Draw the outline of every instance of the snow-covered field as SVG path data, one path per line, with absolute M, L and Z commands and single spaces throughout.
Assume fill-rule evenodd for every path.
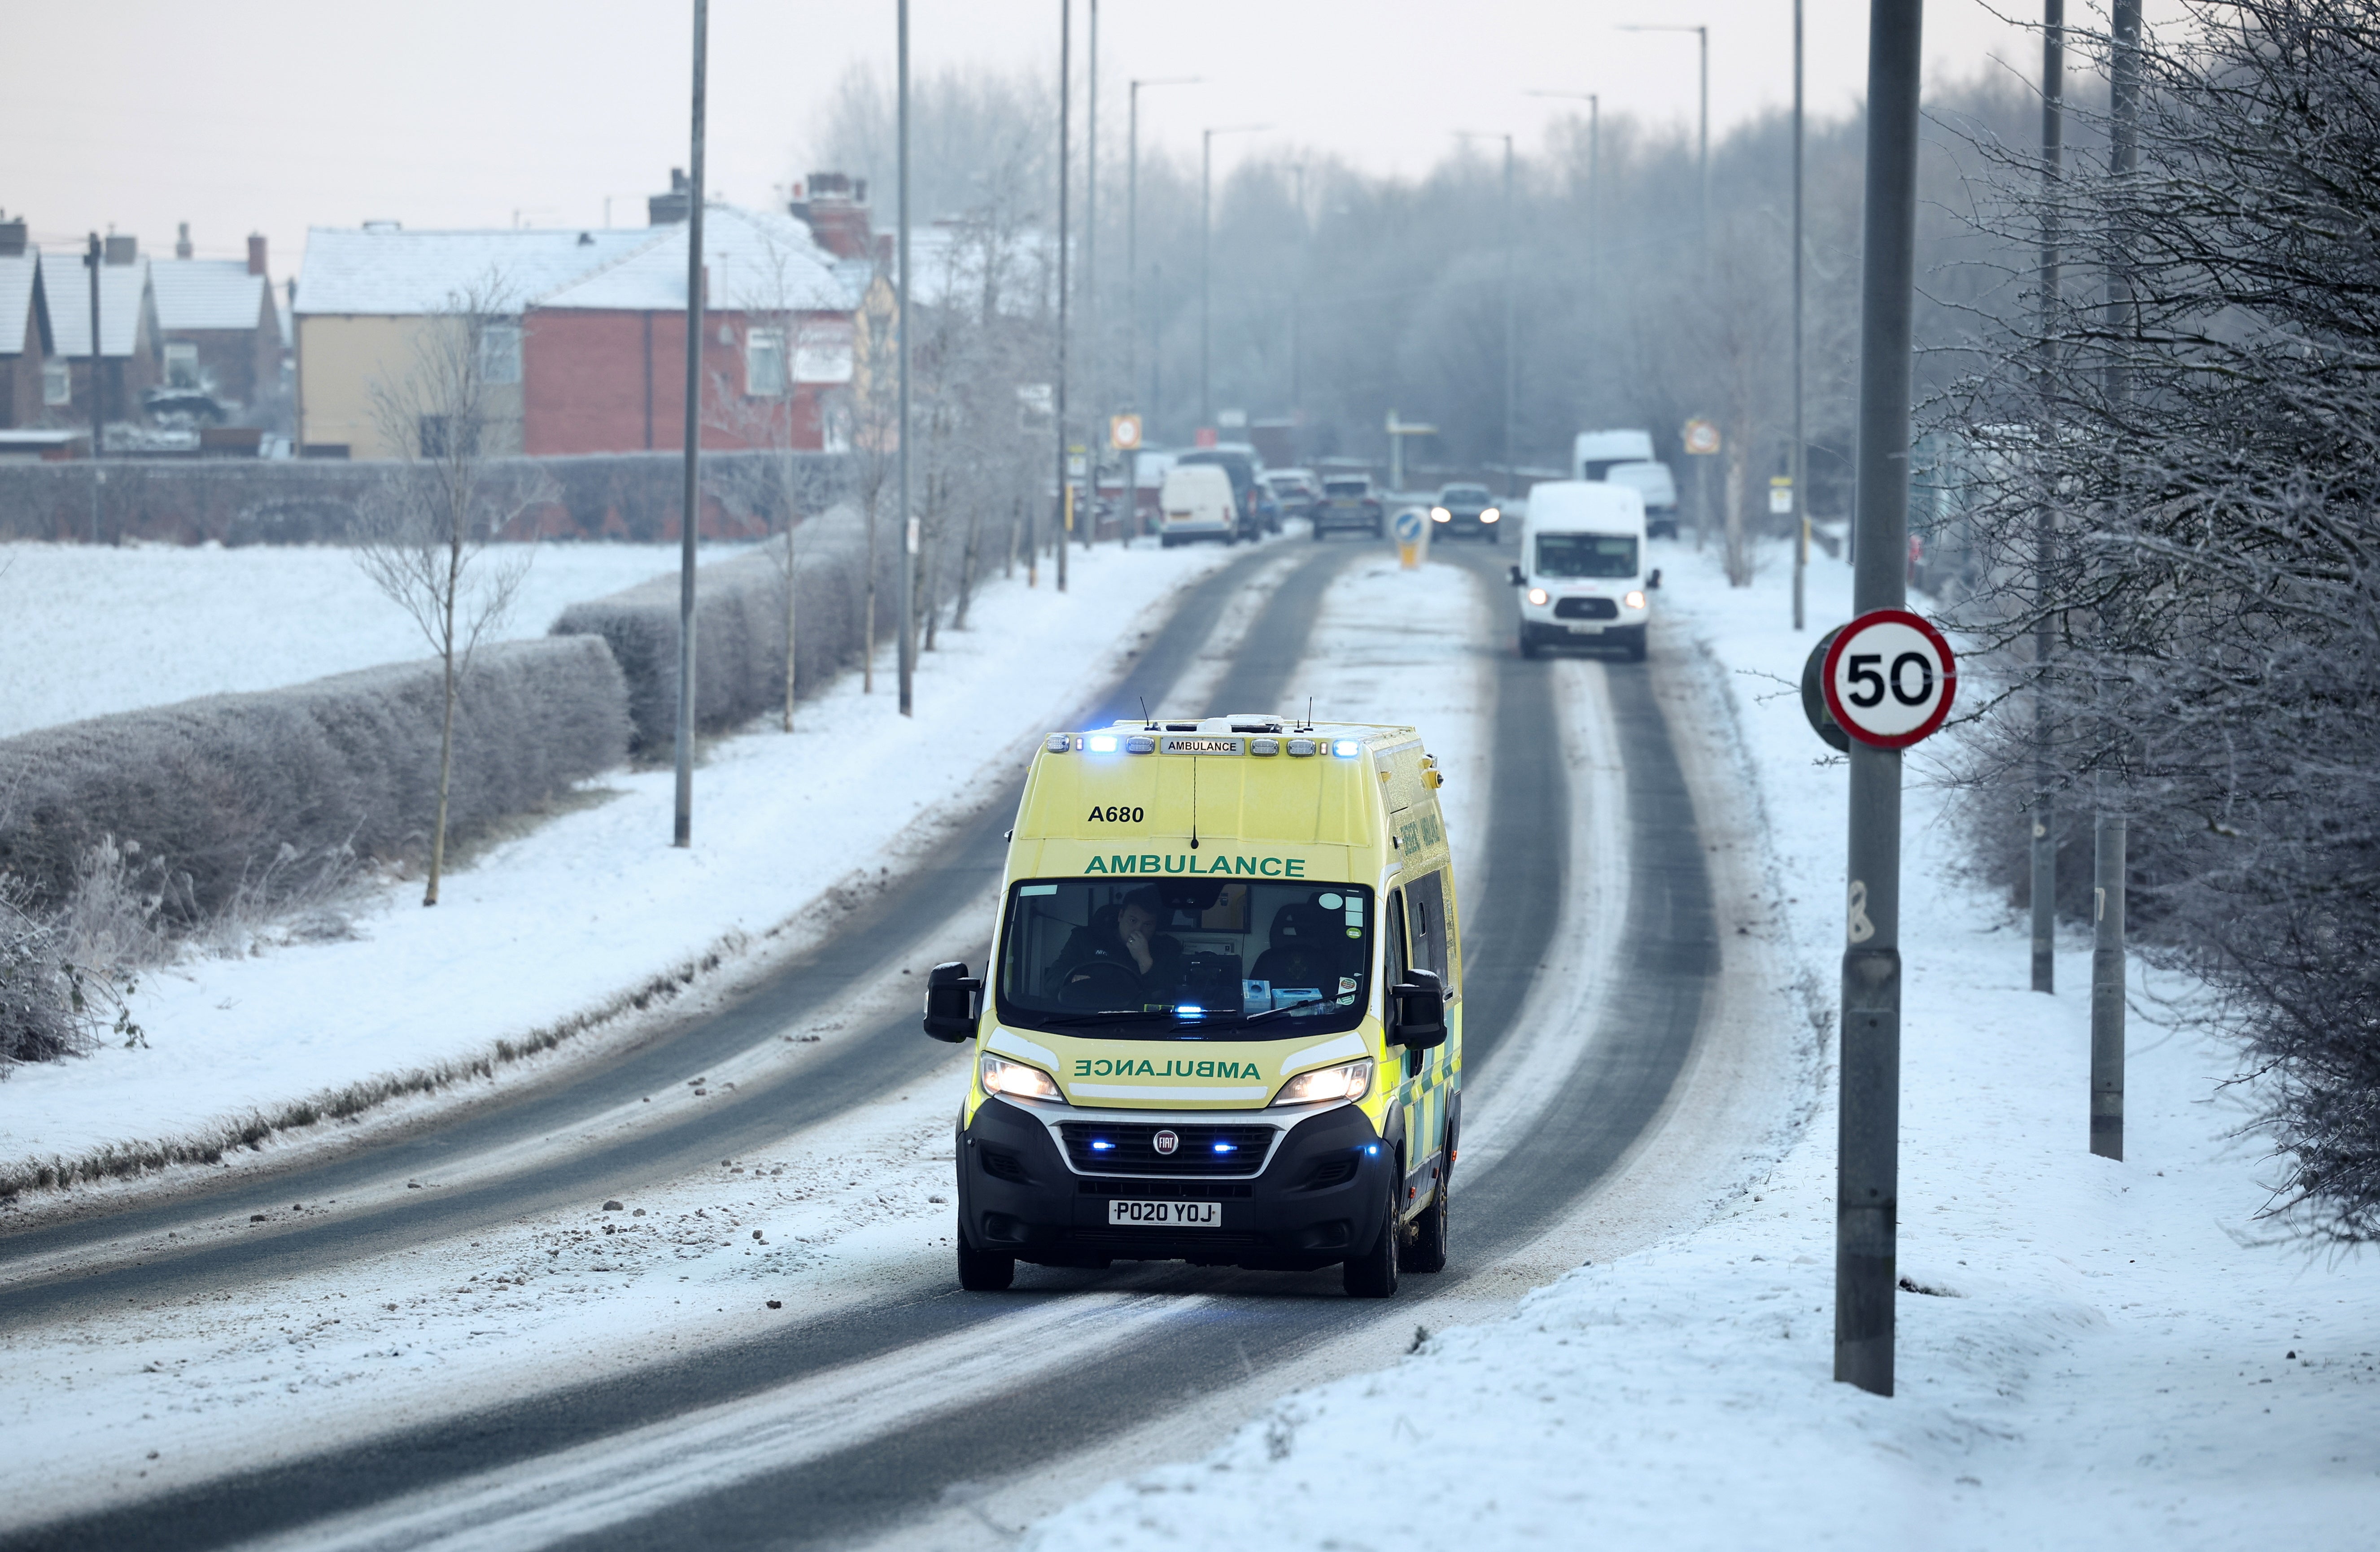
M 0 737 L 66 721 L 220 693 L 253 691 L 432 654 L 411 618 L 375 589 L 346 549 L 332 547 L 89 546 L 17 541 L 0 548 Z M 621 589 L 677 567 L 675 544 L 541 543 L 501 634 L 504 639 L 542 636 L 565 605 Z M 706 546 L 706 562 L 735 547 Z
M 921 655 L 914 721 L 898 717 L 888 664 L 869 697 L 851 673 L 800 711 L 795 734 L 759 730 L 713 743 L 697 773 L 694 846 L 673 849 L 671 772 L 618 770 L 590 784 L 601 800 L 492 849 L 448 879 L 435 912 L 419 908 L 419 884 L 392 884 L 366 903 L 354 940 L 289 945 L 256 958 L 193 959 L 144 977 L 132 1012 L 149 1034 L 145 1049 L 103 1048 L 87 1060 L 22 1066 L 0 1088 L 0 1160 L 76 1158 L 110 1144 L 176 1137 L 373 1077 L 468 1059 L 593 1009 L 715 951 L 732 963 L 776 930 L 780 948 L 800 936 L 804 905 L 855 872 L 896 871 L 933 827 L 894 843 L 920 818 L 965 810 L 1014 770 L 1021 743 L 1055 725 L 1149 628 L 1172 590 L 1225 561 L 1230 551 L 1102 550 L 1079 554 L 1070 593 L 995 580 L 980 593 L 968 630 L 942 632 L 938 651 Z
M 2137 998 L 2131 1028 L 2126 1162 L 2088 1154 L 2088 942 L 2062 943 L 2056 999 L 2029 992 L 2026 929 L 2003 903 L 1963 882 L 1939 797 L 1911 784 L 1904 837 L 1905 985 L 1900 1264 L 1898 1397 L 1883 1400 L 1830 1381 L 1834 1115 L 1831 1081 L 1800 1142 L 1770 1174 L 1700 1230 L 1610 1264 L 1585 1266 L 1529 1297 L 1510 1321 L 1434 1333 L 1396 1368 L 1289 1396 L 1212 1456 L 1111 1485 L 1036 1528 L 1037 1549 L 1428 1546 L 1772 1548 L 1845 1545 L 1961 1548 L 2364 1548 L 2380 1495 L 2380 1266 L 2256 1243 L 2257 1150 L 2228 1136 L 2242 1114 L 2216 1086 L 2232 1072 L 2227 1051 L 2158 1024 Z M 1765 931 L 1830 988 L 1840 949 L 1844 784 L 1787 686 L 1815 636 L 1790 631 L 1786 556 L 1773 550 L 1750 593 L 1728 591 L 1711 558 L 1668 545 L 1663 601 L 1726 678 L 1767 814 L 1779 897 Z M 1849 571 L 1820 558 L 1810 574 L 1814 627 L 1849 617 Z M 1383 1449 L 1409 1463 L 1386 1487 L 1376 1470 Z

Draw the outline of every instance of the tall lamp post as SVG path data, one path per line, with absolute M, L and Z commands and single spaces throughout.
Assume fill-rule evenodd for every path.
M 1061 0 L 1060 108 L 1058 156 L 1059 231 L 1057 292 L 1057 354 L 1055 393 L 1056 463 L 1061 515 L 1056 545 L 1057 590 L 1067 590 L 1068 552 L 1071 537 L 1071 473 L 1069 468 L 1067 398 L 1069 358 L 1068 331 L 1070 217 L 1071 0 Z
M 1803 0 L 1793 0 L 1792 212 L 1792 358 L 1793 437 L 1788 474 L 1795 527 L 1791 610 L 1794 631 L 1805 629 L 1805 585 L 1810 533 L 1805 477 L 1804 356 L 1804 82 Z
M 683 463 L 678 695 L 675 723 L 674 845 L 690 847 L 696 685 L 696 558 L 699 507 L 699 397 L 704 307 L 704 229 L 708 0 L 694 0 L 691 103 L 691 138 L 687 236 L 686 370 Z
M 1200 309 L 1200 367 L 1199 423 L 1203 428 L 1212 420 L 1211 382 L 1211 152 L 1213 139 L 1217 135 L 1258 132 L 1271 127 L 1268 125 L 1209 127 L 1202 132 Z
M 1514 162 L 1512 135 L 1503 132 L 1456 131 L 1457 138 L 1501 139 L 1503 149 L 1501 227 L 1504 355 L 1504 458 L 1507 500 L 1518 495 L 1514 455 L 1517 377 L 1515 346 L 1515 303 L 1513 283 L 1512 201 Z
M 1709 151 L 1708 26 L 1701 24 L 1621 24 L 1617 30 L 1632 31 L 1691 32 L 1698 37 L 1699 53 L 1698 168 L 1701 189 L 1701 236 L 1706 252 L 1709 234 L 1710 201 Z
M 908 0 L 899 0 L 897 10 L 897 202 L 896 310 L 898 422 L 897 493 L 900 519 L 899 647 L 897 655 L 898 710 L 903 716 L 914 716 L 914 675 L 916 657 L 914 576 L 917 564 L 910 540 L 915 521 L 911 501 L 911 342 L 908 325 L 911 285 L 910 67 Z
M 1130 79 L 1128 87 L 1127 297 L 1125 399 L 1127 407 L 1136 407 L 1139 401 L 1139 380 L 1137 374 L 1137 346 L 1142 321 L 1138 303 L 1137 228 L 1137 103 L 1142 88 L 1197 84 L 1203 78 L 1155 78 Z

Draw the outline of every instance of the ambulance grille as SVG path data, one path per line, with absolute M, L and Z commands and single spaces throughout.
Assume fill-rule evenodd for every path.
M 1619 617 L 1619 607 L 1613 600 L 1598 597 L 1566 597 L 1556 602 L 1554 613 L 1557 618 L 1585 620 L 1611 620 Z
M 1249 1199 L 1254 1195 L 1254 1186 L 1246 1182 L 1195 1180 L 1174 1181 L 1170 1180 L 1084 1178 L 1078 1182 L 1078 1194 L 1096 1197 L 1135 1197 L 1151 1199 L 1200 1201 Z
M 1071 1165 L 1080 1173 L 1172 1176 L 1248 1176 L 1260 1172 L 1278 1131 L 1270 1125 L 1172 1125 L 1067 1122 L 1059 1126 Z M 1172 1132 L 1179 1141 L 1172 1154 L 1160 1154 L 1154 1142 L 1160 1130 Z

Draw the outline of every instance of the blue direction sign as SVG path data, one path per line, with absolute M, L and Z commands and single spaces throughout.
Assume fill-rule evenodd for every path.
M 1427 520 L 1425 514 L 1418 508 L 1408 508 L 1399 512 L 1392 520 L 1392 532 L 1399 544 L 1415 544 L 1420 541 Z

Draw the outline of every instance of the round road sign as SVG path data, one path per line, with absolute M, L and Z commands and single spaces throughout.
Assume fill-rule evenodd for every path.
M 1419 541 L 1426 525 L 1425 514 L 1418 508 L 1406 508 L 1397 514 L 1391 523 L 1393 537 L 1402 543 L 1411 544 Z
M 1720 451 L 1720 436 L 1718 427 L 1713 422 L 1700 418 L 1686 421 L 1682 439 L 1684 450 L 1687 454 L 1696 455 L 1711 455 Z
M 1852 738 L 1876 747 L 1900 750 L 1937 732 L 1949 714 L 1956 691 L 1956 661 L 1945 637 L 1922 617 L 1904 610 L 1879 610 L 1860 616 L 1841 629 L 1827 653 L 1821 677 L 1827 707 L 1837 723 Z
M 1140 417 L 1135 414 L 1123 414 L 1111 417 L 1111 446 L 1119 451 L 1135 451 L 1141 444 L 1143 428 Z

